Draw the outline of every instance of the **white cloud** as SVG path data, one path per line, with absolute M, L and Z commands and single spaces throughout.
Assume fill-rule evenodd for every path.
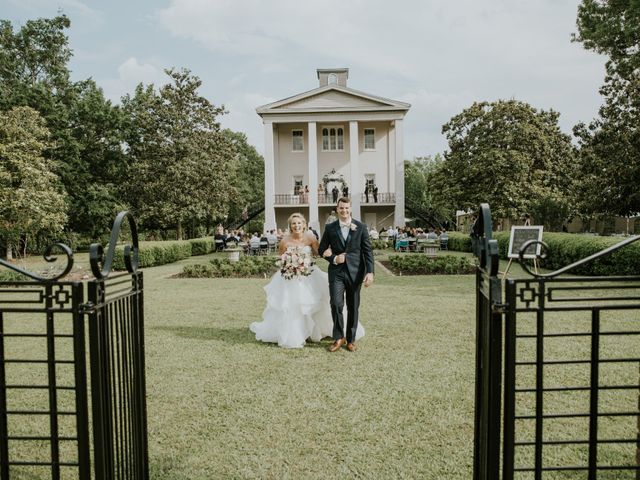
M 475 101 L 515 98 L 531 102 L 534 107 L 562 111 L 565 131 L 582 115 L 597 111 L 597 83 L 583 81 L 601 77 L 602 58 L 590 54 L 569 40 L 574 29 L 578 0 L 547 0 L 536 2 L 524 0 L 494 0 L 490 2 L 425 0 L 407 0 L 394 4 L 381 0 L 325 0 L 320 7 L 314 2 L 245 0 L 170 0 L 170 5 L 154 13 L 157 23 L 174 36 L 197 43 L 213 56 L 230 76 L 226 82 L 230 90 L 255 89 L 283 98 L 315 87 L 312 70 L 319 67 L 348 67 L 351 71 L 350 87 L 412 103 L 405 130 L 408 156 L 440 152 L 447 146 L 440 132 L 442 124 Z M 226 103 L 231 113 L 227 121 L 245 132 L 253 129 L 257 118 L 252 110 L 263 103 L 247 104 L 249 96 L 230 91 Z M 593 92 L 584 105 L 560 93 L 560 85 L 580 86 L 581 92 Z M 259 134 L 257 146 L 261 148 L 262 140 Z
M 232 130 L 244 132 L 247 136 L 249 143 L 253 145 L 259 153 L 264 154 L 264 137 L 262 121 L 256 113 L 255 107 L 273 102 L 277 99 L 257 93 L 242 93 L 232 97 L 227 104 L 225 102 L 225 107 L 229 113 L 221 117 L 221 124 L 223 128 L 228 128 Z
M 161 67 L 148 63 L 141 63 L 134 57 L 130 57 L 121 64 L 118 68 L 118 78 L 104 79 L 100 83 L 105 91 L 105 96 L 115 102 L 119 102 L 121 97 L 128 93 L 132 93 L 137 85 L 140 83 L 148 84 L 152 83 L 158 86 L 167 83 L 168 78 Z

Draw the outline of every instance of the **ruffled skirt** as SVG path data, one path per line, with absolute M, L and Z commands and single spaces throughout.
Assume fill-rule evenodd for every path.
M 260 322 L 255 322 L 250 325 L 250 330 L 255 333 L 256 339 L 264 342 L 275 343 L 284 348 L 302 348 L 307 339 L 317 342 L 323 338 L 332 336 L 333 326 L 329 298 L 328 278 L 326 273 L 315 267 L 309 276 L 285 280 L 278 271 L 264 288 L 266 295 L 267 304 Z M 356 340 L 364 336 L 364 329 L 360 324 L 357 331 Z M 344 311 L 344 321 L 346 326 L 347 315 Z

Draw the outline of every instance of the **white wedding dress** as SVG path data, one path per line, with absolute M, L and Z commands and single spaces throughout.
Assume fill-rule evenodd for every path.
M 288 348 L 303 348 L 307 339 L 317 342 L 323 338 L 332 336 L 333 326 L 329 298 L 328 275 L 315 266 L 309 276 L 286 279 L 278 272 L 274 274 L 270 281 L 264 288 L 266 295 L 267 304 L 262 317 L 262 321 L 252 323 L 249 328 L 256 335 L 256 339 L 263 342 L 276 343 L 281 347 Z M 359 322 L 356 337 L 356 341 L 364 336 L 364 329 Z M 347 315 L 345 307 L 344 316 L 344 323 L 346 329 Z M 305 246 L 309 253 L 311 252 L 311 246 Z

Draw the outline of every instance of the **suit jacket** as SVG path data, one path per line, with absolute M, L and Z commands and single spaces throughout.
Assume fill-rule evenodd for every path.
M 328 273 L 330 282 L 332 282 L 338 272 L 346 268 L 351 279 L 356 283 L 361 283 L 366 273 L 374 273 L 374 261 L 372 248 L 367 228 L 363 223 L 352 219 L 352 224 L 355 224 L 355 229 L 350 229 L 346 241 L 344 239 L 341 232 L 339 220 L 331 223 L 327 224 L 319 246 L 319 254 L 322 256 L 329 246 L 332 251 L 332 255 L 327 258 L 329 265 Z M 334 257 L 342 253 L 346 253 L 346 264 L 334 265 Z

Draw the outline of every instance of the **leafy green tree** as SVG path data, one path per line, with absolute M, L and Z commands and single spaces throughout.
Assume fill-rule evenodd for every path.
M 450 144 L 439 174 L 441 185 L 451 202 L 461 209 L 475 209 L 481 202 L 488 202 L 497 217 L 518 218 L 525 214 L 531 214 L 536 203 L 549 199 L 558 204 L 567 203 L 571 185 L 571 174 L 575 166 L 570 137 L 562 132 L 558 125 L 559 113 L 552 111 L 539 111 L 527 104 L 516 100 L 501 100 L 494 102 L 476 102 L 443 126 L 443 131 Z M 536 222 L 545 222 L 545 218 L 536 218 Z
M 444 160 L 438 153 L 435 157 L 417 157 L 410 161 L 405 161 L 405 203 L 418 211 L 426 213 L 441 223 L 450 222 L 455 218 L 455 207 L 448 196 L 447 182 L 442 182 L 442 172 Z
M 27 238 L 45 234 L 54 234 L 61 231 L 67 219 L 66 212 L 65 196 L 58 178 L 52 171 L 50 162 L 41 154 L 48 145 L 49 134 L 44 121 L 36 111 L 28 107 L 16 107 L 7 112 L 0 112 L 0 237 L 5 245 L 8 259 L 12 259 L 12 253 L 21 238 Z
M 70 21 L 66 16 L 62 15 L 51 19 L 28 20 L 20 30 L 14 33 L 12 23 L 6 20 L 0 20 L 0 109 L 5 110 L 15 105 L 32 105 L 36 107 L 42 107 L 51 101 L 51 97 L 65 90 L 69 84 L 69 73 L 67 65 L 72 53 L 68 45 L 68 39 L 64 30 L 70 27 Z
M 127 143 L 131 160 L 129 199 L 136 208 L 140 218 L 146 224 L 166 227 L 175 226 L 178 238 L 183 238 L 183 226 L 205 223 L 228 214 L 230 205 L 236 197 L 236 192 L 230 180 L 236 168 L 236 156 L 232 143 L 221 133 L 217 117 L 224 113 L 224 108 L 215 106 L 197 93 L 202 81 L 188 70 L 166 70 L 172 82 L 161 87 L 157 93 L 151 85 L 146 87 L 139 85 L 133 97 L 127 96 L 123 99 L 123 108 L 129 120 Z
M 588 125 L 581 123 L 574 128 L 574 133 L 579 140 L 580 150 L 577 192 L 577 202 L 580 213 L 584 216 L 603 214 L 628 216 L 640 212 L 640 195 L 637 186 L 640 181 L 640 2 L 636 0 L 597 1 L 593 0 L 584 0 L 579 8 L 577 21 L 578 33 L 573 40 L 583 43 L 585 48 L 608 56 L 605 81 L 600 90 L 605 102 L 599 111 L 599 116 Z
M 236 168 L 232 175 L 231 182 L 235 188 L 237 195 L 236 199 L 229 207 L 228 219 L 237 219 L 241 217 L 242 211 L 245 207 L 250 211 L 264 205 L 264 159 L 248 141 L 244 133 L 225 129 L 222 133 L 235 149 L 237 156 Z
M 51 141 L 44 155 L 52 161 L 52 166 L 59 175 L 68 194 L 69 210 L 69 227 L 75 231 L 95 237 L 109 229 L 114 213 L 123 206 L 117 186 L 124 180 L 125 155 L 122 149 L 121 112 L 108 101 L 93 80 L 71 83 L 68 63 L 72 55 L 65 30 L 70 28 L 70 20 L 62 15 L 51 19 L 30 20 L 15 33 L 9 21 L 0 21 L 0 110 L 6 111 L 15 106 L 29 106 L 41 113 L 51 134 Z
M 124 128 L 123 113 L 119 107 L 113 106 L 93 80 L 86 80 L 74 84 L 72 92 L 73 98 L 69 105 L 68 125 L 65 129 L 66 143 L 60 149 L 68 152 L 66 163 L 59 162 L 62 177 L 69 196 L 70 210 L 69 229 L 95 238 L 108 232 L 117 212 L 128 207 L 123 199 L 124 185 L 128 182 L 127 173 L 127 156 L 123 148 Z
M 585 49 L 595 51 L 608 57 L 607 70 L 610 75 L 614 74 L 624 78 L 636 76 L 640 67 L 640 2 L 636 0 L 583 0 L 578 9 L 577 21 L 578 33 L 573 35 L 573 41 L 582 42 Z

